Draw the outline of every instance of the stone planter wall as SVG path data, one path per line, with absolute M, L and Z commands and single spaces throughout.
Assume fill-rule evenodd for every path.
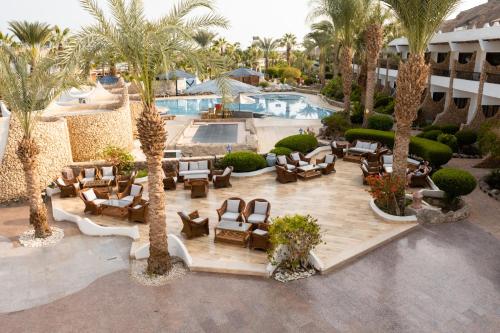
M 416 215 L 419 223 L 428 223 L 433 224 L 448 223 L 457 222 L 465 219 L 469 217 L 471 212 L 470 206 L 461 200 L 461 207 L 455 211 L 444 212 L 439 208 L 435 206 L 437 205 L 429 206 L 423 206 L 421 209 L 413 210 Z M 424 196 L 424 200 L 432 205 L 433 201 L 435 205 L 436 203 L 438 199 L 432 198 L 425 198 Z

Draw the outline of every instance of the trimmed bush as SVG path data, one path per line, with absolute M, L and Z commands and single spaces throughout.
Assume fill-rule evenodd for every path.
M 440 189 L 446 193 L 447 197 L 450 201 L 453 201 L 461 196 L 466 195 L 472 192 L 475 188 L 477 184 L 476 179 L 468 172 L 464 170 L 457 169 L 451 168 L 444 168 L 439 170 L 432 175 L 432 180 Z
M 233 167 L 235 172 L 249 172 L 261 169 L 266 167 L 267 163 L 264 157 L 254 152 L 248 151 L 239 151 L 226 154 L 221 161 L 221 163 L 224 168 L 229 166 Z
M 379 94 L 381 95 L 377 95 L 374 102 L 374 108 L 376 109 L 380 107 L 384 107 L 394 101 L 394 98 L 390 96 L 383 94 Z
M 456 152 L 458 149 L 457 138 L 452 134 L 448 134 L 442 133 L 444 134 L 441 134 L 437 137 L 437 141 L 442 143 L 445 144 L 451 148 L 453 152 Z
M 448 146 L 438 142 L 418 137 L 411 137 L 410 142 L 410 153 L 418 156 L 428 161 L 433 165 L 437 167 L 446 164 L 452 157 L 452 151 Z M 346 139 L 351 142 L 357 139 L 361 139 L 375 141 L 379 142 L 392 148 L 394 144 L 394 132 L 369 129 L 350 129 L 345 134 Z
M 486 182 L 491 188 L 500 190 L 500 169 L 497 169 L 493 170 L 487 175 L 485 180 Z
M 328 82 L 322 90 L 322 94 L 330 98 L 332 98 L 339 101 L 343 99 L 344 95 L 343 96 L 342 85 L 342 81 L 341 77 L 336 77 Z
M 436 141 L 439 135 L 440 135 L 444 133 L 440 130 L 429 130 L 431 131 L 427 131 L 420 134 L 419 137 L 420 137 L 431 140 Z
M 347 116 L 345 112 L 335 112 L 329 116 L 322 119 L 321 121 L 324 126 L 326 126 L 326 135 L 335 137 L 344 135 L 345 131 L 351 128 L 351 125 L 347 119 Z
M 443 133 L 448 134 L 454 134 L 459 131 L 459 126 L 450 124 L 446 124 L 448 125 L 442 125 L 440 128 Z
M 389 102 L 387 105 L 378 107 L 379 108 L 375 108 L 375 112 L 384 114 L 391 115 L 394 113 L 395 103 L 394 99 L 393 101 Z
M 274 147 L 285 147 L 290 149 L 294 151 L 298 151 L 303 153 L 307 153 L 313 150 L 318 146 L 318 142 L 315 136 L 306 134 L 293 135 L 285 138 L 276 143 Z
M 293 151 L 291 149 L 284 147 L 276 147 L 269 152 L 270 153 L 274 153 L 276 155 L 288 155 L 292 153 Z
M 427 126 L 423 128 L 423 132 L 427 132 L 433 130 L 441 130 L 441 127 L 437 125 L 430 125 L 428 126 Z
M 470 130 L 465 129 L 465 130 L 458 131 L 455 135 L 456 139 L 457 137 L 457 142 L 460 147 L 467 145 L 471 145 L 475 143 L 477 141 L 478 135 L 476 131 Z
M 385 131 L 391 130 L 393 126 L 393 120 L 391 117 L 383 115 L 374 115 L 368 118 L 368 127 L 369 129 L 373 129 Z

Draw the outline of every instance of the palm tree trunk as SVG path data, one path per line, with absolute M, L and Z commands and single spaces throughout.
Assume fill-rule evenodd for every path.
M 165 208 L 166 204 L 162 180 L 162 161 L 166 138 L 166 132 L 164 127 L 164 123 L 155 107 L 145 105 L 143 112 L 137 124 L 141 148 L 146 156 L 148 171 L 148 181 L 149 207 L 147 215 L 147 219 L 150 225 L 149 237 L 150 241 L 150 252 L 147 271 L 150 273 L 162 275 L 170 271 L 172 264 L 168 249 Z
M 26 186 L 30 209 L 30 223 L 34 226 L 36 238 L 45 238 L 51 235 L 52 232 L 48 224 L 47 214 L 47 210 L 42 200 L 40 182 L 38 171 L 38 161 L 37 157 L 39 153 L 39 148 L 35 141 L 31 138 L 24 136 L 19 143 L 18 148 L 16 153 L 22 164 L 25 175 Z
M 411 54 L 406 63 L 400 62 L 397 83 L 396 102 L 395 109 L 396 129 L 394 147 L 393 177 L 402 181 L 402 186 L 404 186 L 406 177 L 407 161 L 412 122 L 416 119 L 422 95 L 425 89 L 429 72 L 429 67 L 425 62 L 424 56 L 419 54 Z M 398 195 L 398 203 L 403 214 L 404 212 L 404 191 L 399 191 L 403 194 Z
M 353 53 L 352 48 L 348 47 L 344 47 L 342 50 L 342 58 L 341 63 L 343 84 L 344 102 L 344 110 L 350 115 L 350 106 L 351 102 L 350 97 L 352 90 L 352 80 L 353 76 L 352 71 L 352 61 Z
M 377 65 L 383 37 L 383 31 L 381 26 L 376 24 L 372 24 L 367 27 L 366 35 L 367 61 L 367 75 L 366 84 L 365 107 L 367 111 L 364 115 L 363 127 L 367 127 L 367 119 L 373 114 L 374 104 L 374 97 L 376 81 L 376 75 Z
M 323 47 L 321 50 L 320 48 L 319 63 L 319 78 L 321 86 L 324 87 L 325 85 L 325 81 L 326 61 L 326 57 L 325 50 Z
M 286 50 L 286 54 L 287 62 L 288 66 L 290 66 L 290 56 L 291 50 L 288 46 Z

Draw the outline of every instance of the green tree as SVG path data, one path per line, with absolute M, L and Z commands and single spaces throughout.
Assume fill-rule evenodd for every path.
M 297 44 L 297 39 L 295 35 L 291 33 L 286 33 L 281 39 L 280 41 L 280 45 L 286 48 L 286 60 L 288 65 L 290 66 L 291 64 L 291 60 L 292 50 Z
M 325 82 L 326 64 L 327 52 L 329 48 L 333 44 L 333 40 L 332 36 L 334 35 L 333 29 L 334 29 L 333 25 L 328 21 L 323 21 L 313 24 L 311 27 L 313 31 L 306 35 L 304 45 L 306 45 L 306 48 L 310 50 L 317 49 L 319 53 L 319 80 L 321 85 L 324 86 Z
M 280 40 L 269 38 L 258 38 L 258 39 L 255 44 L 258 47 L 263 51 L 263 55 L 265 59 L 265 70 L 266 74 L 269 67 L 269 59 L 270 53 L 276 49 L 279 45 L 280 44 Z
M 49 42 L 52 36 L 52 28 L 46 23 L 39 22 L 17 21 L 9 21 L 9 29 L 13 34 L 19 41 L 23 45 L 30 48 L 31 52 L 31 59 L 32 57 L 31 65 L 34 65 L 42 47 L 46 46 Z

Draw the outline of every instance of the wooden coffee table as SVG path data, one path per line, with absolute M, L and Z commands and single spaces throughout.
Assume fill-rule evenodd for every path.
M 106 201 L 101 204 L 102 210 L 102 214 L 105 215 L 121 218 L 124 218 L 128 216 L 128 208 L 132 203 L 132 201 L 112 199 Z
M 358 155 L 346 154 L 343 158 L 344 161 L 356 163 L 360 163 L 363 156 L 362 155 Z
M 300 178 L 304 180 L 308 180 L 313 178 L 320 177 L 322 173 L 321 172 L 320 168 L 314 165 L 305 165 L 307 166 L 298 167 L 297 170 L 297 176 Z
M 252 224 L 243 222 L 230 221 L 226 220 L 221 220 L 218 225 L 214 229 L 214 242 L 221 242 L 233 244 L 237 245 L 241 245 L 242 247 L 246 247 L 251 233 Z

